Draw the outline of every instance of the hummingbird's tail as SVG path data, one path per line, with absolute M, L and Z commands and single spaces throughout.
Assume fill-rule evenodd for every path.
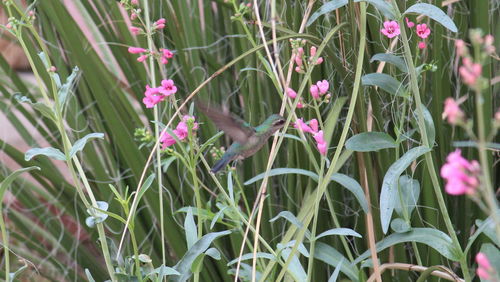
M 212 173 L 216 173 L 220 170 L 226 167 L 226 166 L 231 160 L 231 158 L 226 157 L 228 156 L 223 156 L 220 160 L 216 162 L 214 166 L 212 167 L 211 171 Z

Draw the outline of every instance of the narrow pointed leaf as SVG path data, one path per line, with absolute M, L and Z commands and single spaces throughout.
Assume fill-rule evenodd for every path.
M 426 15 L 427 16 L 438 22 L 442 25 L 448 29 L 453 32 L 457 32 L 458 30 L 455 24 L 452 19 L 448 16 L 439 8 L 433 5 L 425 3 L 417 3 L 408 8 L 404 13 L 405 14 L 413 13 Z

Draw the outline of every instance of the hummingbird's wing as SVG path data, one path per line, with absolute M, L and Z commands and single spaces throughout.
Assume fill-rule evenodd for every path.
M 223 113 L 222 109 L 203 103 L 197 103 L 198 109 L 213 121 L 218 128 L 222 130 L 228 135 L 235 141 L 241 144 L 245 144 L 251 136 L 255 134 L 255 129 L 244 122 L 244 121 L 233 115 Z

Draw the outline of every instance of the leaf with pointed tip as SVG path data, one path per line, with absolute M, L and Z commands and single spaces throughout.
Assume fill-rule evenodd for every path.
M 399 178 L 399 196 L 396 200 L 395 205 L 395 210 L 398 215 L 404 217 L 403 208 L 406 209 L 407 214 L 411 217 L 412 212 L 417 205 L 420 194 L 420 185 L 418 180 L 410 178 L 408 175 L 404 175 Z M 402 200 L 401 204 L 400 198 Z
M 227 263 L 227 267 L 228 266 L 232 265 L 238 262 L 238 260 L 245 261 L 243 260 L 248 260 L 253 258 L 253 253 L 247 253 L 238 258 L 236 258 Z M 276 257 L 271 254 L 262 252 L 257 252 L 256 257 L 258 258 L 262 258 L 274 261 L 276 261 Z
M 346 141 L 345 145 L 347 149 L 352 151 L 363 152 L 378 151 L 383 149 L 392 148 L 396 148 L 396 143 L 393 138 L 389 135 L 383 132 L 365 132 L 358 134 L 351 137 Z
M 67 99 L 69 93 L 73 87 L 75 82 L 75 78 L 76 78 L 79 72 L 79 69 L 76 65 L 73 69 L 71 74 L 67 77 L 66 82 L 59 87 L 58 94 L 58 99 L 60 107 L 63 108 L 66 103 Z
M 45 104 L 40 102 L 35 102 L 35 103 L 29 98 L 20 94 L 15 94 L 14 97 L 19 103 L 27 103 L 45 117 L 48 118 L 53 121 L 56 122 L 56 118 L 54 110 Z
M 362 235 L 349 228 L 332 228 L 334 229 L 327 230 L 316 236 L 315 240 L 317 240 L 320 238 L 327 236 L 335 235 L 348 236 L 352 236 L 360 238 L 362 238 Z
M 345 261 L 349 261 L 345 257 L 334 248 L 322 242 L 316 242 L 316 246 L 314 254 L 314 258 L 315 258 L 331 266 L 336 267 L 340 267 L 340 271 L 346 275 L 351 281 L 359 281 L 358 276 L 359 271 L 355 264 L 346 264 L 341 262 Z
M 448 29 L 453 32 L 457 32 L 458 30 L 455 24 L 452 19 L 448 16 L 439 8 L 433 5 L 425 3 L 417 3 L 408 8 L 403 14 L 413 13 L 425 15 L 435 20 Z
M 0 184 L 0 207 L 2 204 L 3 196 L 5 192 L 12 182 L 22 173 L 27 172 L 33 170 L 40 170 L 40 168 L 36 166 L 32 166 L 30 167 L 22 168 L 15 171 L 8 175 Z
M 380 53 L 373 55 L 371 59 L 370 58 L 370 63 L 374 61 L 381 61 L 390 63 L 397 67 L 399 70 L 406 73 L 408 70 L 407 66 L 403 58 L 400 57 L 389 53 Z
M 189 249 L 197 240 L 197 230 L 195 222 L 193 217 L 192 210 L 188 210 L 184 223 L 184 227 L 186 235 L 187 248 Z
M 363 86 L 376 86 L 382 89 L 392 95 L 403 97 L 407 97 L 408 94 L 403 84 L 391 76 L 383 73 L 372 73 L 364 75 L 361 79 Z
M 33 148 L 29 150 L 25 153 L 25 161 L 29 161 L 34 157 L 40 155 L 44 155 L 52 159 L 65 161 L 66 159 L 65 155 L 59 150 L 55 148 L 49 147 L 45 147 L 47 148 Z
M 104 134 L 102 133 L 90 133 L 75 142 L 72 147 L 69 154 L 70 154 L 70 158 L 71 158 L 76 155 L 77 152 L 82 151 L 89 139 L 93 139 L 97 138 L 102 139 L 104 138 Z

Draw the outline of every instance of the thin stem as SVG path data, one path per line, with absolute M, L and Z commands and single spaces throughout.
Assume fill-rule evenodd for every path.
M 2 235 L 4 252 L 5 262 L 5 279 L 7 282 L 10 281 L 10 252 L 7 233 L 4 220 L 3 217 L 3 213 L 1 213 L 2 209 L 2 205 L 1 203 L 3 199 L 0 199 L 0 226 Z

